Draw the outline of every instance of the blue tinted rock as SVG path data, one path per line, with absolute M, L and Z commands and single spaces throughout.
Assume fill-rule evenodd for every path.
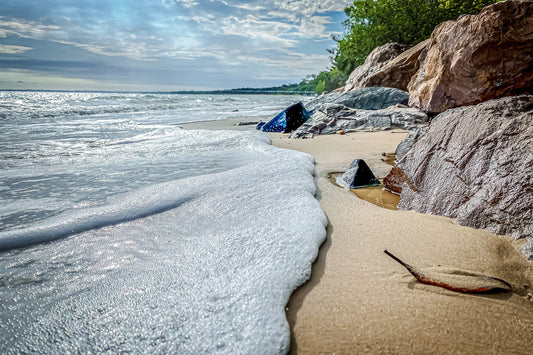
M 310 116 L 309 114 L 301 102 L 300 102 L 289 107 L 277 115 L 272 119 L 268 122 L 262 125 L 256 128 L 266 132 L 280 132 L 287 133 L 291 132 L 300 126 L 308 120 Z

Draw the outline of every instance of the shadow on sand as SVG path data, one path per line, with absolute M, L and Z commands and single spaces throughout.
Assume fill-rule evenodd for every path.
M 303 303 L 305 298 L 319 282 L 324 273 L 326 262 L 326 255 L 329 250 L 332 243 L 331 236 L 333 228 L 328 219 L 328 223 L 326 229 L 326 238 L 320 248 L 316 259 L 312 266 L 312 276 L 308 281 L 296 289 L 292 294 L 286 307 L 286 316 L 289 323 L 291 334 L 289 354 L 297 354 L 297 345 L 294 336 L 294 328 L 296 320 L 296 315 Z

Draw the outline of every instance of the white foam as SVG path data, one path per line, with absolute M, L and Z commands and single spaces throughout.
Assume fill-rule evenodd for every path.
M 240 152 L 241 164 L 225 171 L 156 184 L 113 197 L 106 205 L 63 214 L 32 227 L 0 233 L 1 248 L 26 245 L 72 235 L 63 241 L 27 249 L 25 257 L 39 262 L 30 263 L 21 270 L 9 268 L 13 280 L 26 279 L 24 272 L 43 277 L 24 284 L 24 303 L 12 308 L 18 310 L 15 318 L 6 313 L 7 321 L 0 326 L 6 346 L 23 351 L 37 348 L 44 352 L 79 352 L 208 353 L 236 354 L 287 353 L 290 335 L 285 315 L 285 306 L 292 291 L 310 277 L 312 263 L 325 236 L 326 219 L 315 197 L 314 159 L 307 154 L 271 147 L 268 137 L 262 133 L 194 131 L 181 136 L 199 150 L 224 150 L 231 153 Z M 20 256 L 6 255 L 4 263 L 17 263 Z M 69 337 L 57 333 L 57 329 L 67 329 Z M 68 265 L 69 273 L 57 265 Z M 9 291 L 16 293 L 19 288 L 13 286 Z M 23 339 L 12 334 L 25 333 Z M 51 290 L 44 297 L 43 290 Z
M 152 185 L 111 199 L 106 205 L 67 212 L 38 224 L 25 228 L 8 231 L 0 232 L 0 250 L 24 247 L 30 245 L 59 239 L 89 230 L 117 224 L 159 213 L 175 208 L 187 201 L 194 199 L 195 195 L 209 188 L 199 184 L 192 186 L 188 180 L 178 180 L 165 183 Z M 240 133 L 228 131 L 217 132 L 197 130 L 199 131 L 181 131 L 177 140 L 175 135 L 167 135 L 167 140 L 176 140 L 172 148 L 179 150 L 181 154 L 215 153 L 221 150 L 230 155 L 236 150 L 246 150 L 250 153 L 263 153 L 264 161 L 259 162 L 257 166 L 251 161 L 242 161 L 241 164 L 246 165 L 245 170 L 264 169 L 265 164 L 271 163 L 273 153 L 277 159 L 292 155 L 298 155 L 298 153 L 278 152 L 270 144 L 268 136 L 255 132 Z M 158 144 L 167 150 L 170 145 L 162 143 L 162 137 L 158 136 Z M 144 138 L 137 141 L 141 144 L 146 144 Z M 133 142 L 129 141 L 127 147 L 131 147 Z M 200 181 L 203 179 L 199 177 L 192 180 Z M 221 182 L 216 182 L 215 187 L 220 186 Z M 254 155 L 248 159 L 258 158 Z M 239 178 L 236 176 L 231 179 Z

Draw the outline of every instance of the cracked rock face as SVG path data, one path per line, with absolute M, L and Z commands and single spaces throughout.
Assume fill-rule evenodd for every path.
M 416 141 L 411 149 L 397 164 L 388 177 L 388 189 L 401 193 L 399 208 L 456 218 L 460 224 L 477 228 L 485 228 L 497 234 L 508 234 L 529 239 L 522 250 L 533 260 L 533 164 L 533 96 L 523 95 L 492 100 L 477 105 L 448 110 L 435 118 L 426 133 Z
M 409 106 L 417 107 L 426 112 L 439 113 L 454 107 L 474 104 L 499 97 L 523 94 L 533 94 L 533 1 L 504 1 L 486 7 L 477 15 L 462 16 L 455 21 L 447 21 L 436 27 L 431 36 L 417 74 L 412 79 L 408 86 L 410 97 Z

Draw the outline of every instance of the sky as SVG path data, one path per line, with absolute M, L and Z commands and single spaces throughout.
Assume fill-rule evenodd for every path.
M 100 90 L 145 91 L 195 90 L 274 86 L 298 82 L 308 75 L 328 69 L 331 64 L 329 50 L 336 47 L 331 35 L 343 35 L 344 10 L 352 1 L 338 0 L 251 0 L 247 1 L 235 0 L 17 0 L 0 2 L 0 89 Z

